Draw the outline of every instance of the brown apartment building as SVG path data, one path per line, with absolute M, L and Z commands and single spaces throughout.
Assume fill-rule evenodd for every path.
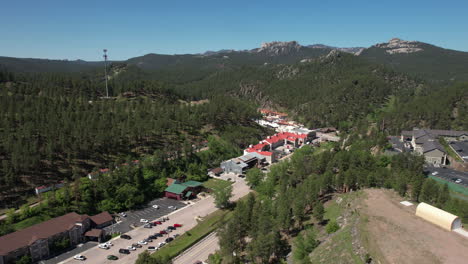
M 54 242 L 60 239 L 68 238 L 70 242 L 70 246 L 76 245 L 87 240 L 86 233 L 90 234 L 99 233 L 99 237 L 103 235 L 103 230 L 95 229 L 90 229 L 94 227 L 99 228 L 112 223 L 112 217 L 109 213 L 105 212 L 92 217 L 85 215 L 81 215 L 73 212 L 29 227 L 0 237 L 0 264 L 6 264 L 13 263 L 18 259 L 25 255 L 29 255 L 34 262 L 48 258 L 54 252 L 51 252 Z M 87 231 L 99 230 L 101 232 L 89 232 Z M 93 221 L 93 217 L 96 222 Z

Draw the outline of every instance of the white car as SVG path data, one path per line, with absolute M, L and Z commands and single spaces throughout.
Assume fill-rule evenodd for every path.
M 150 222 L 146 219 L 140 219 L 140 222 L 143 223 L 147 223 Z
M 75 255 L 73 258 L 76 260 L 77 260 L 83 261 L 87 258 L 82 255 Z
M 432 175 L 435 175 L 433 176 L 438 175 L 438 172 L 437 171 L 433 172 Z
M 132 246 L 128 246 L 127 249 L 131 251 L 135 251 L 136 249 L 136 248 Z
M 146 245 L 149 244 L 145 241 L 139 241 L 138 244 L 142 245 Z
M 168 206 L 168 209 L 174 209 L 176 207 L 174 206 Z
M 98 247 L 102 249 L 108 249 L 111 247 L 106 244 L 99 244 Z
M 104 244 L 109 247 L 113 246 L 113 244 L 109 241 L 107 242 L 104 243 Z
M 123 217 L 127 217 L 127 214 L 125 212 L 122 212 L 118 214 Z
M 161 242 L 158 244 L 158 248 L 160 248 L 166 244 L 165 242 Z
M 455 179 L 455 183 L 461 183 L 463 181 L 461 179 L 457 179 L 456 181 Z
M 159 209 L 159 207 L 160 206 L 156 205 L 151 206 L 155 209 Z
M 149 246 L 148 249 L 148 251 L 156 251 L 157 249 L 157 247 L 151 246 Z

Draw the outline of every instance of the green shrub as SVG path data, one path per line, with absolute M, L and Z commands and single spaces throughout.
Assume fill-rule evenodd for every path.
M 340 228 L 337 222 L 335 221 L 337 220 L 330 220 L 328 224 L 326 226 L 326 231 L 329 235 L 330 234 L 335 232 Z

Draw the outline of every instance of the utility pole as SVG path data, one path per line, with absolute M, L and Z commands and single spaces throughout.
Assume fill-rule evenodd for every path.
M 108 85 L 107 67 L 107 57 L 108 59 L 107 53 L 107 49 L 104 49 L 103 51 L 104 53 L 103 58 L 104 56 L 105 66 L 105 77 L 106 93 L 106 98 L 109 98 Z

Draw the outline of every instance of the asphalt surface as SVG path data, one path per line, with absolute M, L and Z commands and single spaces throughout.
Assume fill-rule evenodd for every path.
M 451 179 L 460 179 L 463 181 L 459 184 L 466 187 L 468 187 L 468 173 L 466 172 L 462 172 L 458 171 L 448 168 L 439 168 L 430 166 L 426 166 L 428 167 L 425 167 L 425 172 L 429 175 L 431 175 L 439 177 L 449 181 L 454 182 L 455 181 Z M 434 172 L 437 172 L 437 175 L 433 175 Z
M 193 263 L 196 261 L 203 261 L 208 259 L 209 255 L 213 253 L 220 248 L 218 243 L 219 241 L 215 231 L 207 236 L 202 240 L 191 247 L 173 260 L 173 264 L 182 264 Z
M 167 208 L 170 206 L 174 206 L 179 209 L 186 206 L 186 204 L 180 201 L 175 200 L 173 199 L 162 198 L 151 201 L 148 205 L 148 207 L 138 210 L 131 211 L 125 212 L 127 215 L 127 217 L 123 217 L 116 223 L 108 227 L 104 228 L 108 234 L 120 232 L 121 233 L 125 233 L 133 229 L 131 226 L 133 225 L 134 227 L 143 226 L 145 223 L 140 222 L 141 219 L 151 220 L 159 218 L 166 215 L 170 213 L 175 210 Z M 154 204 L 159 205 L 160 208 L 158 209 L 153 208 L 152 205 L 156 205 Z
M 51 264 L 55 264 L 65 260 L 74 256 L 81 253 L 82 252 L 94 247 L 98 245 L 98 243 L 96 242 L 90 241 L 85 243 L 77 245 L 77 247 L 72 250 L 68 251 L 53 258 L 44 261 L 38 262 L 40 263 Z

